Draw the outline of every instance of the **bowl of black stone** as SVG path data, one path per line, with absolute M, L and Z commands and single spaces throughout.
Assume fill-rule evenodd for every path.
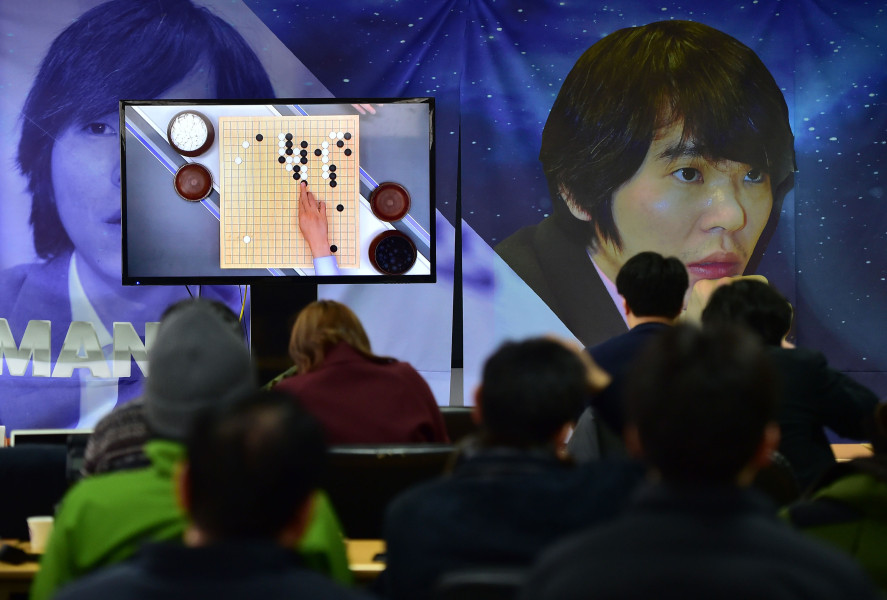
M 408 212 L 410 207 L 411 201 L 409 192 L 400 184 L 392 182 L 383 182 L 376 187 L 372 192 L 370 196 L 369 203 L 373 214 L 382 221 L 390 222 L 402 219 Z
M 388 230 L 376 236 L 369 245 L 369 258 L 374 268 L 382 274 L 399 275 L 408 271 L 415 263 L 417 256 L 417 250 L 414 242 L 405 234 L 397 230 Z
M 212 176 L 209 170 L 204 166 L 198 163 L 186 163 L 177 170 L 174 179 L 174 187 L 179 196 L 188 201 L 195 202 L 205 199 L 211 192 L 213 184 Z

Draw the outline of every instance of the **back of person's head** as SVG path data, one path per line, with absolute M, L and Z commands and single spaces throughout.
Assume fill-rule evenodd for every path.
M 182 441 L 195 415 L 207 406 L 228 404 L 248 395 L 256 389 L 256 377 L 249 353 L 241 337 L 236 334 L 231 323 L 220 316 L 218 308 L 205 301 L 198 301 L 178 308 L 163 320 L 148 354 L 149 370 L 144 393 L 145 413 L 150 429 L 159 437 Z
M 493 443 L 525 447 L 547 444 L 569 422 L 575 419 L 594 390 L 590 381 L 589 366 L 576 351 L 553 339 L 534 338 L 518 342 L 507 342 L 488 358 L 483 369 L 482 382 L 478 394 L 483 430 Z
M 683 263 L 675 257 L 664 257 L 656 252 L 646 251 L 635 255 L 625 263 L 617 274 L 616 283 L 617 291 L 622 295 L 633 314 L 639 317 L 661 317 L 673 319 L 679 315 L 683 307 L 684 299 L 689 283 L 688 273 Z
M 778 347 L 791 328 L 793 310 L 791 305 L 782 294 L 771 285 L 758 280 L 748 279 L 741 279 L 720 287 L 711 296 L 701 315 L 703 327 L 719 327 L 729 323 L 747 328 L 761 338 L 765 344 Z
M 621 237 L 613 216 L 612 199 L 615 191 L 638 171 L 657 131 L 674 124 L 683 124 L 684 142 L 708 160 L 729 160 L 748 164 L 769 174 L 777 205 L 793 183 L 794 152 L 787 105 L 779 86 L 755 52 L 730 35 L 706 25 L 693 21 L 670 20 L 617 30 L 592 44 L 579 58 L 564 81 L 544 126 L 540 156 L 553 199 L 566 196 L 589 217 L 592 238 L 621 248 Z M 564 202 L 554 201 L 554 210 L 562 210 Z
M 755 457 L 765 437 L 765 429 L 774 419 L 779 395 L 777 377 L 759 341 L 740 327 L 725 327 L 718 330 L 700 330 L 692 326 L 680 325 L 655 338 L 632 365 L 626 388 L 626 406 L 629 425 L 635 429 L 645 459 L 658 470 L 664 481 L 681 484 L 719 484 L 735 482 L 738 475 Z
M 240 337 L 244 336 L 243 324 L 235 313 L 224 303 L 216 299 L 201 297 L 187 298 L 170 304 L 163 312 L 160 317 L 161 329 L 170 317 L 176 314 L 181 310 L 198 304 L 205 305 L 209 310 L 214 312 L 229 328 L 231 332 Z
M 186 442 L 188 459 L 188 510 L 195 525 L 212 539 L 274 538 L 285 528 L 319 485 L 325 466 L 326 449 L 321 426 L 289 395 L 273 391 L 263 391 L 220 410 L 205 410 L 195 422 Z
M 289 353 L 300 373 L 311 371 L 322 363 L 327 351 L 338 343 L 344 342 L 365 356 L 372 357 L 369 339 L 357 315 L 348 306 L 333 300 L 319 300 L 309 304 L 300 311 L 292 328 L 289 346 Z

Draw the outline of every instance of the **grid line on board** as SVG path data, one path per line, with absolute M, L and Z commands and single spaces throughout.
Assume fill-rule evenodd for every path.
M 313 263 L 310 249 L 298 229 L 298 198 L 300 181 L 305 180 L 318 199 L 326 203 L 331 248 L 341 268 L 356 268 L 360 266 L 359 237 L 359 119 L 356 114 L 322 116 L 248 117 L 220 117 L 220 260 L 221 268 L 311 268 Z

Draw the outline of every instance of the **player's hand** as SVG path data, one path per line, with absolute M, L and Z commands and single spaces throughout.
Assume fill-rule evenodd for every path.
M 328 233 L 328 225 L 325 202 L 318 201 L 313 193 L 308 190 L 307 182 L 302 181 L 299 185 L 300 190 L 299 195 L 298 226 L 309 247 L 314 258 L 331 255 Z
M 720 287 L 742 279 L 756 280 L 765 283 L 769 283 L 767 279 L 761 275 L 747 275 L 735 277 L 725 277 L 718 279 L 703 279 L 696 282 L 690 292 L 686 310 L 679 317 L 680 321 L 687 323 L 700 324 L 702 313 L 714 291 Z
M 365 103 L 367 104 L 354 104 L 350 105 L 361 115 L 372 114 L 376 114 L 376 110 L 371 104 Z

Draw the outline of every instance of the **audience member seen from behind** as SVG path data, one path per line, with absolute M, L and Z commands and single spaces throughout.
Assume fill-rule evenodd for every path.
M 333 300 L 319 300 L 307 305 L 299 314 L 292 329 L 289 348 L 296 374 L 278 381 L 275 388 L 297 396 L 302 404 L 323 424 L 329 444 L 376 443 L 444 442 L 448 440 L 442 416 L 428 384 L 410 364 L 372 354 L 369 340 L 359 318 L 346 306 Z
M 399 599 L 430 598 L 439 576 L 461 568 L 529 565 L 543 548 L 563 536 L 614 517 L 643 476 L 642 465 L 601 461 L 575 467 L 564 452 L 564 441 L 577 413 L 590 396 L 608 383 L 608 377 L 593 365 L 587 355 L 556 340 L 541 338 L 503 344 L 485 363 L 480 386 L 475 395 L 475 418 L 479 423 L 480 433 L 460 454 L 452 474 L 409 490 L 393 501 L 386 516 L 387 568 L 383 576 L 388 597 Z
M 130 558 L 143 542 L 154 540 L 180 540 L 186 526 L 185 514 L 176 501 L 174 472 L 186 453 L 183 443 L 188 428 L 197 414 L 205 408 L 228 406 L 256 390 L 255 376 L 249 353 L 240 336 L 206 302 L 195 302 L 190 306 L 182 307 L 163 322 L 150 352 L 150 376 L 146 381 L 144 396 L 145 417 L 154 437 L 143 447 L 151 465 L 145 468 L 120 471 L 83 479 L 68 492 L 61 502 L 50 539 L 31 589 L 31 599 L 47 600 L 63 585 L 97 569 Z M 348 578 L 347 561 L 335 517 L 328 504 L 318 503 L 310 528 L 299 549 L 311 565 L 326 569 L 338 577 Z
M 791 327 L 792 309 L 787 300 L 770 284 L 754 280 L 742 280 L 717 288 L 702 313 L 703 327 L 709 327 L 732 323 L 748 328 L 764 342 L 767 354 L 776 366 L 782 381 L 782 401 L 777 414 L 782 436 L 778 451 L 789 461 L 803 490 L 820 474 L 834 464 L 835 460 L 825 427 L 844 437 L 859 440 L 867 436 L 874 408 L 879 401 L 874 393 L 851 378 L 829 367 L 823 353 L 809 349 L 781 347 Z
M 601 454 L 624 453 L 621 442 L 621 435 L 624 427 L 623 404 L 623 391 L 628 370 L 634 358 L 654 337 L 671 326 L 681 313 L 689 282 L 687 269 L 677 257 L 664 257 L 658 253 L 646 251 L 635 255 L 622 266 L 616 278 L 616 287 L 623 300 L 623 312 L 630 330 L 587 350 L 594 361 L 612 377 L 611 384 L 591 399 L 591 408 L 585 410 L 569 443 L 570 452 L 578 460 L 591 459 Z M 595 448 L 596 439 L 600 448 Z
M 805 498 L 784 510 L 782 514 L 793 526 L 812 536 L 838 547 L 854 556 L 883 590 L 887 591 L 887 553 L 883 552 L 887 544 L 887 437 L 887 405 L 879 404 L 875 409 L 875 416 L 871 440 L 874 452 L 872 456 L 836 463 L 827 469 L 811 486 Z
M 545 553 L 533 570 L 521 597 L 529 600 L 595 598 L 622 599 L 649 598 L 688 598 L 808 600 L 843 598 L 865 599 L 881 597 L 867 576 L 850 558 L 794 531 L 776 517 L 775 506 L 748 486 L 778 443 L 779 429 L 775 419 L 779 395 L 778 377 L 757 339 L 739 328 L 703 332 L 689 326 L 678 326 L 652 341 L 634 364 L 626 391 L 627 417 L 626 441 L 632 452 L 647 459 L 658 478 L 638 494 L 620 518 L 560 543 Z
M 81 473 L 85 476 L 114 471 L 148 466 L 150 462 L 144 451 L 144 445 L 152 438 L 145 414 L 144 398 L 140 397 L 116 407 L 98 422 L 86 445 Z M 182 300 L 171 305 L 161 314 L 161 326 L 172 315 L 176 314 L 179 310 L 200 303 L 205 303 L 208 309 L 213 310 L 230 328 L 235 335 L 242 336 L 242 325 L 237 316 L 222 302 L 216 300 L 199 298 Z
M 362 594 L 355 593 L 300 565 L 293 551 L 311 521 L 312 497 L 321 477 L 325 455 L 322 427 L 285 393 L 261 392 L 223 411 L 207 411 L 198 418 L 187 440 L 187 461 L 177 475 L 179 499 L 189 519 L 182 543 L 156 542 L 146 544 L 134 559 L 101 571 L 72 584 L 58 595 L 58 599 L 127 598 L 161 597 L 167 600 L 202 598 L 227 599 L 256 598 L 268 599 L 311 598 L 337 599 L 364 598 Z
M 56 37 L 41 65 L 23 108 L 17 160 L 32 198 L 30 219 L 35 250 L 41 261 L 0 271 L 0 318 L 7 319 L 15 339 L 20 340 L 31 321 L 51 321 L 52 356 L 58 357 L 71 322 L 90 322 L 102 347 L 110 350 L 115 322 L 129 322 L 141 336 L 147 322 L 156 322 L 165 307 L 189 294 L 184 286 L 121 286 L 120 136 L 118 106 L 119 98 L 273 98 L 273 87 L 259 59 L 236 29 L 206 8 L 185 0 L 110 0 L 83 13 Z M 113 377 L 98 359 L 87 365 L 72 358 L 71 376 L 62 378 L 66 361 L 60 358 L 52 377 L 12 376 L 6 371 L 0 378 L 0 422 L 12 428 L 59 427 L 92 427 L 108 410 L 139 395 L 142 384 L 141 370 L 134 368 L 130 376 Z M 206 286 L 203 292 L 235 306 L 242 300 L 236 287 Z

